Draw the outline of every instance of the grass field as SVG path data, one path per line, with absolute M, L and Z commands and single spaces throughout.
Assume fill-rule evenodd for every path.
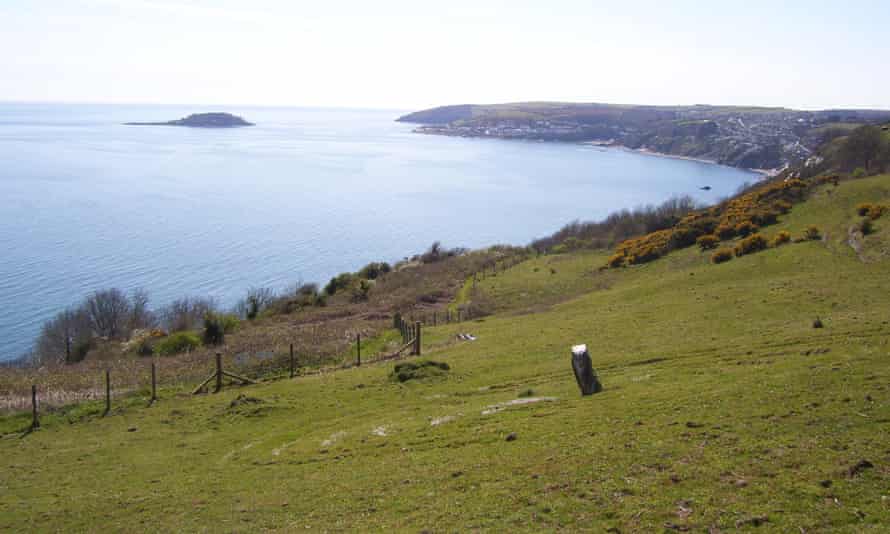
M 190 397 L 181 390 L 163 390 L 160 402 L 149 408 L 135 396 L 103 419 L 98 406 L 88 404 L 44 417 L 41 430 L 22 436 L 26 415 L 0 419 L 0 530 L 9 531 L 367 531 L 656 531 L 887 532 L 890 524 L 890 309 L 889 216 L 879 219 L 857 255 L 845 240 L 859 201 L 890 203 L 890 175 L 821 188 L 766 233 L 787 229 L 797 236 L 811 223 L 822 229 L 824 240 L 790 244 L 713 266 L 699 250 L 687 249 L 641 266 L 601 272 L 607 254 L 581 253 L 537 257 L 477 283 L 478 297 L 490 300 L 497 314 L 477 321 L 425 328 L 424 357 L 448 363 L 452 370 L 439 377 L 402 383 L 391 378 L 392 364 L 369 365 L 340 372 L 227 389 L 220 394 Z M 605 392 L 581 399 L 570 368 L 570 345 L 587 342 Z M 473 333 L 478 341 L 458 341 L 462 332 Z M 812 327 L 818 316 L 825 328 Z

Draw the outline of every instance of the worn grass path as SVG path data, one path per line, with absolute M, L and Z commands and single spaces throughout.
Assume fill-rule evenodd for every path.
M 890 219 L 876 221 L 877 233 L 866 238 L 865 264 L 843 242 L 857 202 L 890 200 L 890 176 L 845 183 L 828 195 L 824 189 L 766 233 L 788 228 L 796 235 L 813 222 L 827 233 L 827 241 L 793 244 L 714 266 L 698 250 L 685 250 L 644 266 L 600 273 L 605 256 L 587 253 L 535 258 L 477 284 L 498 305 L 498 314 L 480 321 L 425 329 L 426 356 L 452 366 L 445 378 L 401 384 L 390 379 L 391 363 L 231 390 L 195 398 L 170 390 L 150 409 L 132 402 L 104 419 L 91 414 L 90 407 L 44 419 L 44 429 L 24 437 L 11 433 L 0 439 L 0 531 L 314 531 L 617 530 L 628 532 L 756 530 L 782 532 L 887 532 L 890 519 L 890 269 L 886 254 Z M 606 391 L 581 399 L 570 369 L 569 346 L 586 341 Z M 503 406 L 530 388 L 540 402 Z M 20 427 L 25 418 L 6 418 L 0 429 Z M 470 331 L 478 341 L 457 341 L 454 334 Z M 811 327 L 817 315 L 826 327 Z

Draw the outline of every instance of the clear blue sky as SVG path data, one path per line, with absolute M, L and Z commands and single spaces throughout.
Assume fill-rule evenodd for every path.
M 331 106 L 413 109 L 442 104 L 545 100 L 659 104 L 691 104 L 695 103 L 773 105 L 804 108 L 869 107 L 890 109 L 890 25 L 890 1 L 633 1 L 520 1 L 452 0 L 447 1 L 127 0 L 0 0 L 0 100 Z

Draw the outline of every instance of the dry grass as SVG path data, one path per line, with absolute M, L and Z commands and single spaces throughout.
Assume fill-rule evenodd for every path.
M 165 387 L 193 384 L 205 378 L 212 371 L 215 352 L 224 354 L 225 366 L 255 378 L 283 373 L 288 366 L 289 346 L 293 344 L 299 367 L 308 369 L 342 365 L 355 359 L 355 336 L 360 333 L 367 346 L 363 355 L 368 358 L 394 350 L 396 342 L 391 340 L 374 341 L 391 326 L 395 312 L 421 319 L 436 311 L 442 312 L 452 301 L 473 273 L 490 270 L 501 261 L 516 262 L 524 250 L 505 247 L 492 247 L 428 264 L 408 263 L 376 280 L 367 302 L 352 302 L 348 294 L 337 294 L 329 298 L 326 307 L 311 307 L 289 314 L 275 315 L 267 314 L 253 321 L 244 321 L 235 332 L 226 336 L 224 346 L 202 347 L 192 353 L 161 357 L 140 357 L 124 352 L 122 344 L 104 343 L 84 361 L 76 364 L 0 369 L 0 411 L 9 412 L 30 409 L 30 385 L 38 384 L 42 406 L 55 407 L 103 397 L 105 393 L 104 372 L 111 371 L 114 397 L 150 387 L 150 362 L 157 362 L 158 384 Z

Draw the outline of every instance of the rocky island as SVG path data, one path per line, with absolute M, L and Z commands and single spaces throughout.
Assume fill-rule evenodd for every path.
M 162 122 L 129 122 L 124 125 L 150 126 L 178 126 L 208 128 L 227 128 L 236 127 L 253 126 L 254 124 L 249 122 L 238 116 L 227 113 L 219 112 L 213 112 L 211 113 L 205 113 L 193 114 L 181 119 Z
M 705 160 L 736 167 L 750 169 L 775 170 L 819 157 L 814 153 L 817 147 L 833 138 L 845 135 L 855 127 L 890 120 L 890 112 L 875 110 L 839 110 L 805 111 L 781 108 L 697 105 L 689 106 L 655 106 L 588 103 L 528 102 L 510 104 L 445 106 L 416 112 L 400 117 L 397 121 L 418 124 L 414 132 L 450 136 L 579 142 L 623 147 L 644 152 Z

